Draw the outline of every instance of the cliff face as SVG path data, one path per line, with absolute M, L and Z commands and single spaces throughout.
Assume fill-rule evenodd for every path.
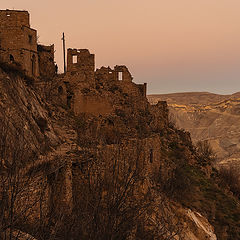
M 46 103 L 44 103 L 37 93 L 27 86 L 26 81 L 17 74 L 11 73 L 10 69 L 10 75 L 0 69 L 0 114 L 1 124 L 5 127 L 12 139 L 13 142 L 16 136 L 20 134 L 23 142 L 27 145 L 30 152 L 38 154 L 41 154 L 49 150 L 59 144 L 59 139 L 56 135 L 53 129 L 51 121 L 50 112 L 46 109 L 47 107 Z
M 59 96 L 52 99 L 40 98 L 45 95 L 34 85 L 28 86 L 22 77 L 17 74 L 0 71 L 0 116 L 2 129 L 9 129 L 4 134 L 11 144 L 14 140 L 14 136 L 21 136 L 26 147 L 21 146 L 21 150 L 30 154 L 26 161 L 34 160 L 35 164 L 29 166 L 19 175 L 24 183 L 20 195 L 13 204 L 17 219 L 12 222 L 14 228 L 33 235 L 37 239 L 69 239 L 69 235 L 74 239 L 124 239 L 175 239 L 239 239 L 239 209 L 237 200 L 218 185 L 218 175 L 200 161 L 198 153 L 192 144 L 189 133 L 175 128 L 169 120 L 166 102 L 161 102 L 154 106 L 150 105 L 135 83 L 101 82 L 101 78 L 97 80 L 96 86 L 85 86 L 81 94 L 83 99 L 101 98 L 111 106 L 111 111 L 100 114 L 84 111 L 76 116 L 59 100 Z M 5 174 L 7 167 L 5 159 L 1 163 Z M 18 207 L 33 206 L 23 211 Z M 4 212 L 9 210 L 6 204 Z M 0 230 L 3 225 L 3 220 L 0 224 Z M 8 222 L 12 219 L 6 217 Z

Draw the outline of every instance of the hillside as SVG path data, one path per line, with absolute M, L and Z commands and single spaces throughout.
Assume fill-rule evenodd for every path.
M 231 95 L 220 95 L 208 93 L 177 93 L 175 94 L 151 95 L 148 97 L 150 102 L 153 103 L 159 100 L 167 100 L 170 111 L 172 120 L 180 128 L 185 129 L 191 133 L 192 139 L 195 143 L 200 140 L 208 140 L 216 153 L 220 164 L 231 163 L 238 164 L 240 157 L 240 148 L 239 141 L 240 127 L 239 123 L 240 115 L 240 103 L 239 92 Z
M 0 10 L 0 36 L 1 41 L 0 60 L 0 239 L 9 240 L 80 240 L 171 240 L 217 240 L 240 239 L 240 207 L 239 200 L 240 192 L 235 191 L 219 171 L 213 168 L 214 154 L 209 150 L 208 145 L 193 145 L 189 132 L 178 128 L 174 123 L 166 102 L 161 101 L 154 105 L 149 104 L 146 95 L 147 83 L 136 84 L 127 66 L 123 65 L 95 69 L 95 56 L 87 49 L 67 49 L 67 71 L 58 75 L 54 60 L 54 45 L 46 46 L 37 44 L 37 32 L 30 27 L 28 11 Z M 228 101 L 224 99 L 221 103 L 213 106 L 215 112 L 205 122 L 210 123 L 221 113 L 227 118 L 238 114 L 238 100 Z M 178 109 L 195 113 L 195 105 L 180 107 Z M 209 107 L 203 106 L 198 112 L 207 112 Z M 205 99 L 206 92 L 202 97 L 198 99 Z M 192 99 L 194 105 L 196 100 Z
M 235 93 L 231 95 L 223 95 L 206 92 L 184 92 L 182 93 L 159 94 L 156 94 L 148 95 L 148 99 L 151 104 L 155 104 L 159 101 L 166 101 L 170 104 L 189 105 L 205 105 L 217 103 L 228 99 L 235 99 L 240 98 L 240 92 Z
M 43 232 L 38 230 L 44 228 L 44 239 L 48 239 L 50 233 L 48 227 L 51 221 L 51 229 L 58 235 L 53 239 L 65 239 L 62 234 L 69 231 L 69 227 L 73 227 L 65 222 L 65 228 L 57 221 L 60 210 L 57 206 L 64 206 L 64 212 L 71 212 L 71 218 L 77 217 L 79 222 L 74 223 L 74 234 L 81 236 L 83 229 L 86 236 L 94 230 L 94 235 L 90 239 L 100 239 L 100 235 L 111 234 L 105 230 L 106 225 L 98 226 L 88 224 L 84 225 L 84 221 L 90 221 L 93 211 L 98 211 L 98 218 L 103 219 L 121 213 L 121 218 L 117 217 L 112 223 L 117 234 L 129 234 L 136 226 L 128 223 L 138 222 L 134 239 L 144 239 L 148 236 L 161 236 L 167 238 L 176 234 L 183 239 L 217 239 L 227 239 L 238 238 L 238 224 L 240 220 L 236 216 L 239 210 L 236 199 L 216 184 L 219 180 L 216 172 L 212 172 L 212 178 L 209 177 L 203 163 L 198 161 L 198 152 L 195 151 L 188 134 L 184 131 L 176 129 L 168 119 L 168 111 L 164 101 L 155 106 L 149 105 L 144 97 L 137 98 L 125 93 L 124 86 L 117 82 L 109 83 L 102 88 L 92 89 L 84 94 L 105 96 L 115 109 L 111 114 L 98 116 L 87 113 L 74 116 L 54 100 L 47 100 L 42 97 L 42 90 L 33 86 L 27 86 L 25 81 L 18 73 L 12 74 L 1 71 L 1 119 L 5 125 L 15 122 L 14 127 L 6 134 L 7 138 L 17 133 L 18 129 L 22 129 L 19 135 L 26 140 L 27 146 L 25 153 L 30 149 L 35 152 L 35 158 L 30 157 L 34 162 L 28 169 L 32 170 L 33 178 L 31 185 L 37 183 L 36 193 L 41 190 L 38 183 L 47 184 L 51 189 L 51 195 L 44 195 L 49 203 L 49 196 L 54 206 L 54 215 L 46 218 L 44 211 L 42 217 L 43 225 L 39 225 L 39 221 L 32 214 L 28 225 L 22 225 L 19 221 L 20 229 L 31 234 L 37 239 L 41 239 Z M 114 165 L 123 170 L 118 173 L 128 181 L 133 173 L 135 181 L 129 185 L 124 181 L 120 180 L 116 172 L 111 170 Z M 144 206 L 148 211 L 135 220 L 134 215 Z M 98 188 L 101 181 L 108 182 L 106 190 Z M 110 209 L 105 205 L 106 201 L 115 209 L 110 215 L 106 215 Z M 89 213 L 82 216 L 82 203 L 88 203 L 84 209 Z M 37 120 L 40 116 L 47 121 L 42 126 Z M 122 200 L 118 203 L 118 197 L 124 193 L 127 201 Z M 86 188 L 89 175 L 92 180 L 91 188 Z M 100 201 L 100 206 L 92 207 L 92 202 Z M 137 197 L 131 194 L 132 189 L 139 192 Z M 108 191 L 103 200 L 99 198 L 103 192 Z M 65 181 L 65 174 L 71 177 L 72 181 Z M 48 147 L 41 150 L 38 146 L 44 146 L 45 140 Z M 129 204 L 130 199 L 135 199 L 135 205 Z M 119 186 L 112 189 L 111 181 Z M 21 205 L 21 199 L 17 199 L 15 204 Z M 28 190 L 28 182 L 24 187 L 24 192 Z M 161 210 L 163 206 L 168 209 L 166 213 Z M 128 194 L 122 192 L 125 185 Z M 158 224 L 163 224 L 164 228 L 160 230 Z M 100 170 L 105 178 L 97 174 Z M 117 203 L 124 204 L 124 208 L 120 207 Z M 96 83 L 102 85 L 100 79 Z M 40 204 L 45 206 L 45 200 Z M 70 210 L 68 204 L 73 204 Z M 46 175 L 47 182 L 43 181 Z M 175 222 L 175 227 L 170 223 Z M 89 193 L 94 190 L 95 194 Z M 32 198 L 26 201 L 33 201 Z M 183 221 L 185 225 L 179 223 Z M 127 217 L 128 221 L 123 220 Z

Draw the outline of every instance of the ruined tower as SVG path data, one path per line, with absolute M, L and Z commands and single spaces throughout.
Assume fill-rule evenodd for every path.
M 10 63 L 12 64 L 21 65 L 22 69 L 25 70 L 27 75 L 34 77 L 39 77 L 39 65 L 37 47 L 37 31 L 30 27 L 29 14 L 27 11 L 7 10 L 0 10 L 0 61 Z
M 67 72 L 76 73 L 82 74 L 84 76 L 78 78 L 82 79 L 82 81 L 86 81 L 91 84 L 94 84 L 95 80 L 94 78 L 95 64 L 95 55 L 90 53 L 88 49 L 68 49 L 67 54 Z

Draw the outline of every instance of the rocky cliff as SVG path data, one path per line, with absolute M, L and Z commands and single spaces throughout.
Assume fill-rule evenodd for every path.
M 87 112 L 74 115 L 68 107 L 57 101 L 61 97 L 45 98 L 42 90 L 48 88 L 39 88 L 37 83 L 29 84 L 19 72 L 3 68 L 0 73 L 1 161 L 2 175 L 9 185 L 1 184 L 4 194 L 0 195 L 4 218 L 0 220 L 1 237 L 5 237 L 17 230 L 30 234 L 38 239 L 124 239 L 240 239 L 239 216 L 240 210 L 238 201 L 221 182 L 217 172 L 201 161 L 200 154 L 193 145 L 188 131 L 177 129 L 169 120 L 166 102 L 160 102 L 154 106 L 150 105 L 135 83 L 108 82 L 102 83 L 102 79 L 97 79 L 95 86 L 84 87 L 83 98 L 100 97 L 111 106 L 111 111 L 100 115 Z M 8 194 L 15 197 L 10 209 Z M 10 151 L 15 152 L 14 156 L 5 153 Z M 13 185 L 22 191 L 14 191 Z M 18 153 L 13 149 L 19 149 Z M 21 159 L 21 165 L 17 164 Z M 8 212 L 14 212 L 14 216 Z

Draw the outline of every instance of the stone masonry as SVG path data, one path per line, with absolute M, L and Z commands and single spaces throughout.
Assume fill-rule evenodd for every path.
M 37 48 L 37 31 L 31 28 L 30 27 L 29 18 L 29 14 L 27 11 L 5 10 L 1 10 L 0 13 L 0 56 L 2 61 L 9 63 L 19 63 L 29 76 L 35 77 L 39 76 L 38 57 Z
M 98 94 L 96 90 L 96 85 L 99 79 L 108 85 L 112 83 L 120 84 L 126 93 L 135 96 L 146 96 L 146 84 L 137 84 L 133 83 L 133 78 L 127 67 L 123 65 L 116 65 L 114 69 L 103 67 L 95 71 L 95 55 L 90 53 L 88 49 L 67 49 L 67 72 L 63 75 L 57 76 L 54 60 L 54 45 L 46 46 L 37 44 L 37 31 L 30 27 L 29 13 L 27 11 L 7 10 L 0 10 L 0 62 L 3 62 L 21 67 L 24 72 L 29 76 L 35 78 L 40 78 L 45 81 L 53 79 L 53 81 L 59 82 L 56 87 L 55 91 L 59 97 L 59 101 L 64 104 L 68 108 L 72 110 L 75 115 L 83 112 L 92 113 L 96 115 L 109 114 L 112 110 L 111 105 L 106 97 Z M 92 94 L 86 94 L 90 89 Z
M 18 66 L 20 66 L 25 73 L 29 76 L 35 78 L 40 76 L 53 76 L 55 72 L 54 57 L 54 45 L 49 46 L 37 45 L 37 31 L 31 28 L 30 25 L 29 13 L 27 11 L 9 10 L 0 10 L 0 61 Z
M 47 78 L 51 78 L 55 75 L 56 71 L 56 69 L 54 61 L 54 45 L 47 46 L 41 45 L 37 45 L 38 54 L 39 64 L 39 73 L 41 77 Z
M 141 96 L 146 97 L 146 84 L 137 84 L 133 83 L 133 78 L 127 67 L 123 65 L 116 65 L 113 70 L 109 67 L 102 67 L 95 71 L 95 55 L 90 53 L 88 49 L 68 49 L 67 54 L 67 71 L 65 75 L 61 77 L 62 79 L 58 88 L 58 93 L 60 101 L 73 111 L 75 115 L 82 113 L 90 113 L 96 115 L 101 115 L 110 114 L 113 110 L 108 98 L 98 93 L 97 86 L 101 82 L 103 88 L 112 85 L 121 85 L 121 88 L 127 93 L 133 96 Z

